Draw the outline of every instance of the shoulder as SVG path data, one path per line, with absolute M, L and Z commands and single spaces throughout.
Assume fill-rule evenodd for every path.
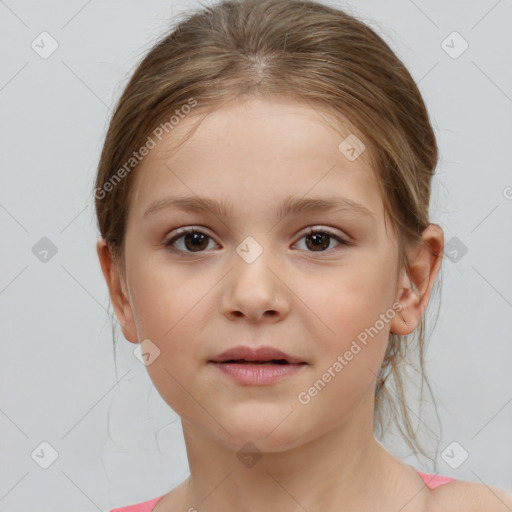
M 512 511 L 512 493 L 496 487 L 483 484 L 457 480 L 448 484 L 437 487 L 431 491 L 432 497 L 435 504 L 434 510 L 449 510 L 453 512 L 508 512 Z

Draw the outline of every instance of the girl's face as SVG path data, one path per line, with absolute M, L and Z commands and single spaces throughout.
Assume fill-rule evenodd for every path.
M 190 139 L 176 152 L 172 152 L 183 128 L 188 128 L 198 119 L 186 116 L 143 160 L 136 172 L 126 234 L 123 287 L 127 300 L 123 312 L 123 333 L 130 342 L 144 342 L 149 374 L 161 396 L 185 420 L 226 446 L 238 449 L 250 441 L 262 451 L 278 451 L 292 448 L 341 427 L 353 426 L 354 436 L 373 431 L 373 403 L 376 377 L 384 355 L 390 330 L 400 316 L 393 307 L 400 295 L 396 240 L 385 227 L 383 204 L 367 150 L 353 145 L 350 126 L 346 124 L 343 137 L 331 127 L 325 112 L 291 100 L 252 100 L 221 108 L 206 117 Z M 271 346 L 304 362 L 296 371 L 271 384 L 258 385 L 238 382 L 210 361 L 220 353 L 239 345 L 252 347 Z M 315 207 L 314 201 L 340 201 L 332 208 Z M 175 198 L 187 198 L 187 209 L 170 203 Z M 282 214 L 282 209 L 296 202 L 304 207 Z M 183 235 L 177 228 L 193 228 L 197 235 Z M 215 211 L 204 211 L 204 203 L 219 205 Z M 164 200 L 170 201 L 159 208 L 151 207 Z

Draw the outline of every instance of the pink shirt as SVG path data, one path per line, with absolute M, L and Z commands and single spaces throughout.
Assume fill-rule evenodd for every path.
M 158 501 L 164 497 L 162 496 L 150 500 L 139 504 L 124 507 L 120 508 L 113 509 L 109 512 L 152 512 L 153 509 Z
M 443 476 L 424 473 L 417 471 L 417 472 L 427 486 L 432 489 L 444 484 L 446 484 L 455 481 L 455 479 L 450 477 Z
M 164 496 L 161 496 L 142 503 L 124 507 L 110 510 L 110 512 L 151 512 L 157 503 Z M 424 473 L 417 471 L 419 475 L 427 486 L 432 489 L 441 485 L 449 483 L 456 480 L 450 477 L 448 477 Z

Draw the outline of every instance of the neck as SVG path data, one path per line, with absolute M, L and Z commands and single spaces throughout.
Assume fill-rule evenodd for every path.
M 380 497 L 374 505 L 385 504 L 386 487 L 386 467 L 390 465 L 392 456 L 373 437 L 373 415 L 362 407 L 353 413 L 351 418 L 320 436 L 306 442 L 297 441 L 295 446 L 285 451 L 262 453 L 258 461 L 247 459 L 244 465 L 237 456 L 237 451 L 213 438 L 187 421 L 182 420 L 190 470 L 184 510 L 200 510 L 205 512 L 217 510 L 246 512 L 255 510 L 276 511 L 330 511 L 366 507 L 369 503 L 368 496 Z

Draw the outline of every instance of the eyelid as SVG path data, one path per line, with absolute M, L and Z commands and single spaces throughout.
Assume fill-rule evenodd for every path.
M 330 227 L 321 225 L 312 225 L 312 226 L 307 227 L 305 232 L 301 232 L 299 233 L 300 237 L 302 237 L 306 234 L 310 234 L 318 232 L 324 232 L 330 235 L 341 238 L 346 239 L 340 233 L 340 231 Z
M 208 229 L 202 226 L 190 225 L 192 226 L 186 226 L 174 229 L 166 237 L 164 241 L 164 245 L 168 245 L 172 241 L 179 238 L 184 235 L 195 232 L 200 232 L 206 235 L 211 239 L 215 241 L 215 236 L 211 235 Z
M 327 251 L 305 251 L 314 254 L 323 255 L 327 255 L 337 250 L 339 246 L 352 246 L 354 244 L 350 237 L 344 233 L 342 236 L 337 229 L 320 225 L 311 225 L 298 233 L 296 242 L 292 245 L 296 245 L 301 239 L 310 234 L 319 233 L 325 233 L 338 242 L 338 246 Z M 179 250 L 173 247 L 173 243 L 178 240 L 183 236 L 190 233 L 199 232 L 206 235 L 208 238 L 218 244 L 213 236 L 209 233 L 207 228 L 200 226 L 191 225 L 174 229 L 165 239 L 163 243 L 164 247 L 171 251 L 180 255 L 189 255 L 206 253 L 209 251 L 198 251 L 197 253 Z
M 326 226 L 318 225 L 314 225 L 307 227 L 305 232 L 303 231 L 299 233 L 297 240 L 294 244 L 295 245 L 300 242 L 301 239 L 310 234 L 318 233 L 322 233 L 326 234 L 337 241 L 338 245 L 330 250 L 324 251 L 304 251 L 310 254 L 316 254 L 320 257 L 327 257 L 338 250 L 342 247 L 350 247 L 355 245 L 351 238 L 345 234 L 340 234 L 338 230 Z
M 203 232 L 211 238 L 214 239 L 212 235 L 208 233 L 208 229 L 204 227 L 200 226 L 191 225 L 191 226 L 182 227 L 172 230 L 170 234 L 166 238 L 164 243 L 167 243 L 181 235 L 188 234 L 188 233 L 198 231 Z M 328 234 L 342 238 L 348 243 L 350 242 L 343 237 L 345 236 L 340 235 L 339 232 L 332 228 L 326 226 L 318 225 L 313 225 L 306 228 L 297 235 L 300 239 L 306 234 L 310 234 L 322 231 Z

